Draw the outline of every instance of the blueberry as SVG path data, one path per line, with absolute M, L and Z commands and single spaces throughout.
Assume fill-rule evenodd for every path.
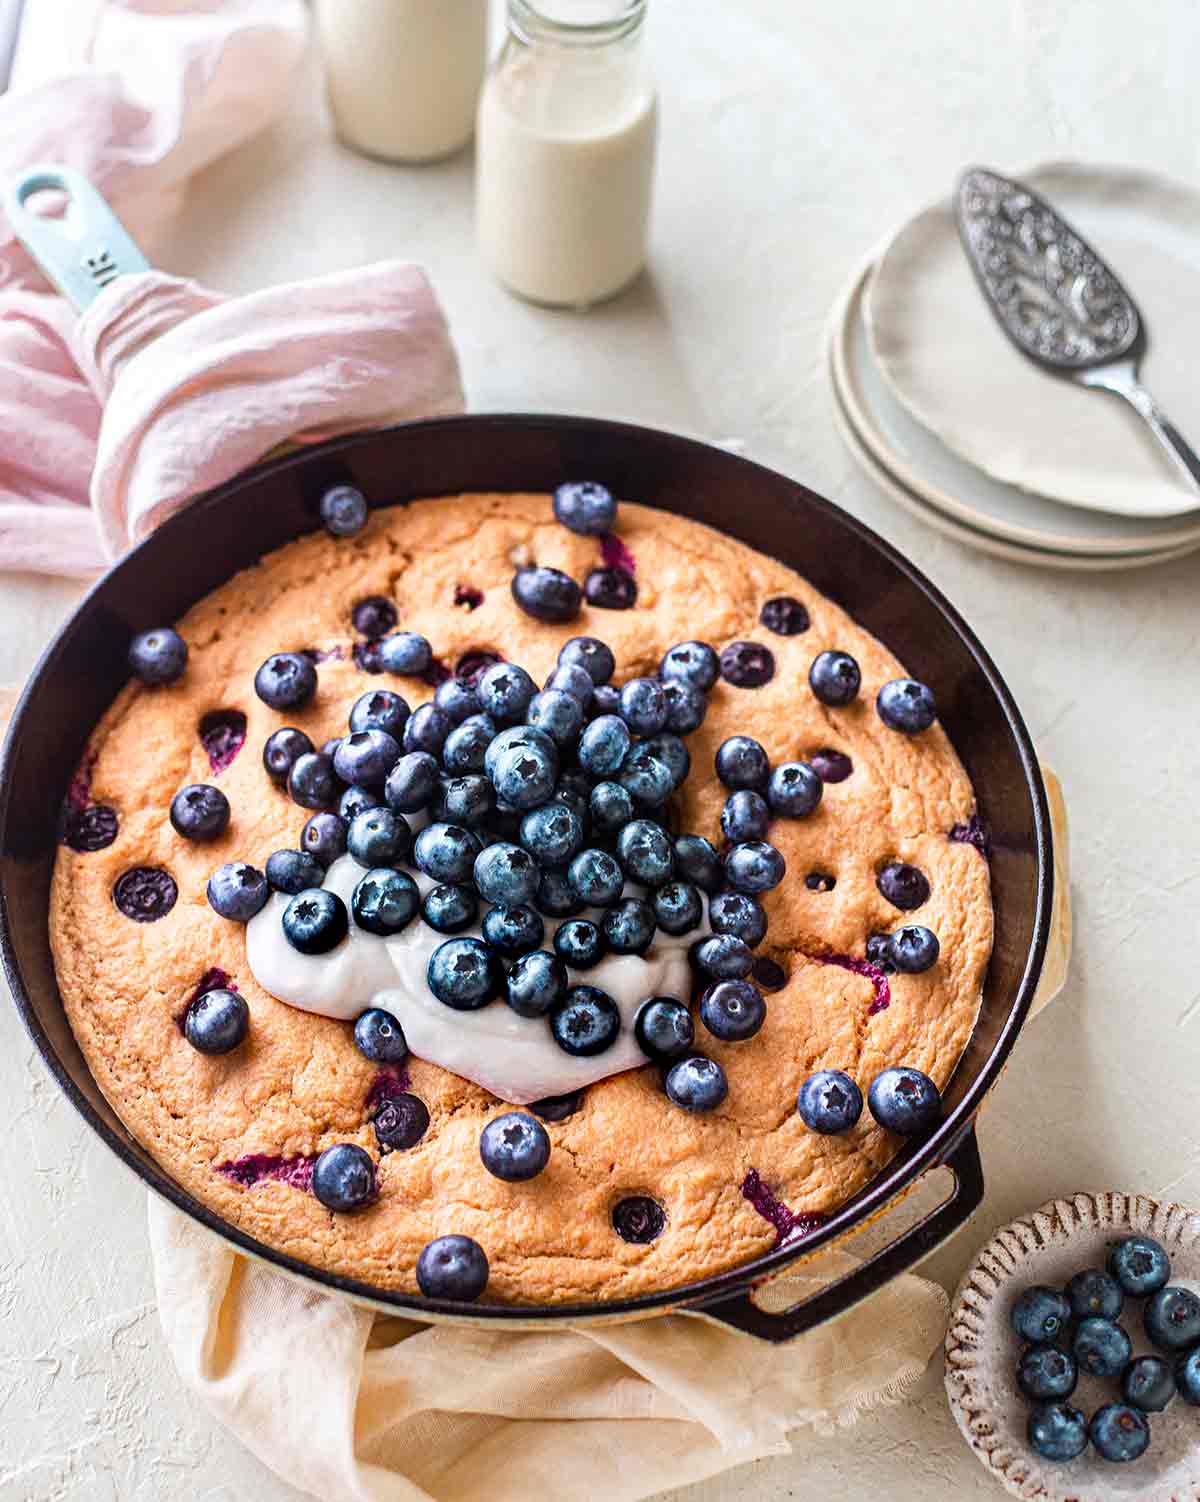
M 376 808 L 363 811 L 352 820 L 346 833 L 346 847 L 353 858 L 361 865 L 368 867 L 379 867 L 393 865 L 407 857 L 412 847 L 413 838 L 410 826 L 404 816 L 386 808 Z
M 674 680 L 688 682 L 706 693 L 715 685 L 720 673 L 720 663 L 716 651 L 705 642 L 689 641 L 672 646 L 662 658 L 658 675 L 665 680 Z
M 1132 1357 L 1132 1348 L 1129 1336 L 1121 1326 L 1110 1320 L 1091 1315 L 1078 1322 L 1072 1338 L 1072 1350 L 1081 1371 L 1099 1377 L 1112 1377 L 1121 1372 Z
M 547 801 L 553 793 L 557 776 L 556 759 L 535 741 L 527 745 L 514 745 L 502 752 L 495 764 L 491 779 L 498 797 L 514 809 L 527 810 Z
M 178 834 L 192 841 L 207 842 L 217 839 L 225 832 L 230 820 L 230 806 L 225 794 L 214 786 L 203 784 L 193 784 L 181 789 L 172 800 L 170 807 L 170 822 Z
M 482 708 L 474 687 L 461 678 L 453 677 L 442 683 L 435 692 L 433 704 L 447 716 L 453 725 L 457 725 L 469 718 L 480 713 Z
M 621 691 L 620 702 L 620 715 L 632 731 L 643 736 L 653 736 L 666 727 L 667 707 L 662 684 L 655 679 L 643 677 L 636 678 L 625 684 Z
M 404 725 L 402 747 L 405 753 L 422 752 L 440 758 L 447 738 L 454 726 L 448 714 L 433 703 L 426 703 L 414 710 Z
M 397 611 L 392 601 L 384 596 L 369 596 L 356 603 L 351 611 L 351 620 L 354 631 L 372 641 L 377 641 L 393 630 L 397 622 Z
M 154 686 L 169 684 L 179 679 L 185 670 L 188 658 L 188 647 L 183 638 L 173 628 L 161 627 L 143 632 L 135 636 L 129 646 L 127 659 L 130 670 L 142 683 Z
M 373 1007 L 361 1013 L 356 1020 L 354 1028 L 354 1041 L 359 1052 L 370 1061 L 382 1064 L 402 1062 L 407 1056 L 408 1048 L 400 1023 L 393 1014 L 379 1007 Z
M 376 1197 L 376 1180 L 374 1163 L 369 1154 L 358 1145 L 342 1143 L 330 1147 L 320 1154 L 313 1167 L 312 1190 L 318 1201 L 328 1209 L 339 1212 L 348 1212 L 361 1208 Z
M 634 818 L 635 809 L 632 797 L 628 791 L 617 782 L 603 781 L 596 784 L 591 793 L 589 801 L 589 813 L 592 824 L 599 833 L 610 834 L 617 832 Z
M 375 791 L 361 787 L 351 786 L 343 792 L 338 802 L 337 813 L 349 824 L 359 814 L 367 810 L 383 806 L 383 801 Z
M 1119 1284 L 1108 1274 L 1097 1269 L 1086 1269 L 1074 1275 L 1068 1282 L 1064 1291 L 1070 1305 L 1073 1316 L 1079 1320 L 1094 1315 L 1114 1320 L 1119 1317 L 1123 1304 L 1123 1294 Z
M 270 888 L 265 876 L 255 868 L 243 862 L 233 862 L 222 865 L 213 872 L 207 884 L 207 898 L 210 905 L 218 915 L 231 921 L 247 923 L 264 907 L 270 894 Z
M 638 1195 L 624 1197 L 614 1206 L 611 1217 L 613 1228 L 624 1241 L 633 1244 L 649 1244 L 660 1236 L 666 1225 L 666 1215 L 661 1204 L 647 1196 Z
M 761 995 L 754 986 L 744 979 L 724 979 L 708 987 L 701 995 L 699 1013 L 701 1021 L 712 1035 L 725 1042 L 744 1041 L 756 1035 L 761 1029 L 766 1017 L 766 1005 Z
M 894 906 L 903 911 L 911 911 L 923 905 L 929 899 L 930 889 L 928 880 L 919 868 L 902 862 L 890 862 L 879 871 L 876 880 L 877 887 L 883 897 Z
M 492 906 L 483 919 L 482 931 L 484 940 L 505 957 L 514 958 L 538 949 L 543 942 L 545 930 L 543 919 L 533 908 L 526 905 L 506 906 Z
M 679 1060 L 667 1073 L 664 1084 L 667 1096 L 675 1104 L 690 1112 L 698 1113 L 713 1110 L 724 1101 L 728 1093 L 728 1085 L 724 1071 L 718 1062 L 702 1056 L 695 1056 Z
M 611 650 L 605 643 L 593 637 L 575 637 L 566 642 L 558 654 L 558 662 L 561 667 L 577 666 L 586 671 L 594 685 L 606 685 L 615 670 L 615 659 Z
M 1168 1286 L 1151 1295 L 1143 1311 L 1144 1329 L 1151 1342 L 1162 1350 L 1177 1352 L 1200 1343 L 1200 1298 L 1189 1289 L 1177 1286 Z
M 1164 1247 L 1151 1237 L 1135 1235 L 1120 1239 L 1110 1245 L 1107 1261 L 1107 1269 L 1120 1285 L 1124 1292 L 1132 1297 L 1145 1297 L 1158 1291 L 1166 1285 L 1171 1275 L 1170 1259 Z
M 596 482 L 570 482 L 559 486 L 554 492 L 553 507 L 556 519 L 572 531 L 582 535 L 600 535 L 612 531 L 615 524 L 617 508 L 614 498 L 606 487 Z
M 675 787 L 679 787 L 687 777 L 691 766 L 691 755 L 681 737 L 672 730 L 667 730 L 645 740 L 637 749 L 637 755 L 651 754 L 666 763 Z
M 338 801 L 340 789 L 331 759 L 323 753 L 302 753 L 293 764 L 287 780 L 288 793 L 292 800 L 302 807 L 315 810 L 329 809 Z
M 624 955 L 643 955 L 654 940 L 656 926 L 653 908 L 646 901 L 635 898 L 627 898 L 616 903 L 605 912 L 602 922 L 602 931 L 608 948 L 612 953 Z
M 823 793 L 823 783 L 812 767 L 805 762 L 787 762 L 779 765 L 772 771 L 768 782 L 766 796 L 772 812 L 783 817 L 800 818 L 809 816 L 820 803 Z
M 1110 1403 L 1104 1405 L 1093 1414 L 1088 1429 L 1089 1437 L 1098 1454 L 1105 1460 L 1116 1463 L 1131 1462 L 1144 1454 L 1150 1443 L 1150 1424 L 1141 1411 L 1125 1404 Z
M 764 645 L 748 641 L 739 641 L 728 646 L 720 653 L 720 664 L 722 676 L 733 685 L 742 688 L 756 688 L 762 686 L 774 676 L 775 664 L 772 652 Z
M 805 1078 L 798 1093 L 797 1111 L 805 1125 L 815 1132 L 825 1135 L 841 1134 L 852 1128 L 862 1116 L 863 1096 L 857 1083 L 845 1072 L 834 1069 L 823 1069 Z
M 651 887 L 660 886 L 671 878 L 675 863 L 673 844 L 670 838 L 660 825 L 646 819 L 635 819 L 626 824 L 618 836 L 616 853 L 625 874 L 632 880 Z
M 582 970 L 594 967 L 605 954 L 605 943 L 602 931 L 596 924 L 587 919 L 575 918 L 563 922 L 556 931 L 553 938 L 553 944 L 556 955 L 565 964 L 573 968 Z
M 458 934 L 471 927 L 478 920 L 479 908 L 478 895 L 473 886 L 463 884 L 445 883 L 434 887 L 427 892 L 421 902 L 421 914 L 425 923 L 436 931 L 446 934 Z
M 666 706 L 666 728 L 674 733 L 689 734 L 697 730 L 704 721 L 707 711 L 707 700 L 703 690 L 693 683 L 683 679 L 668 679 L 663 684 L 663 693 Z
M 730 885 L 737 891 L 755 895 L 772 889 L 780 884 L 786 872 L 786 864 L 781 853 L 767 842 L 752 841 L 735 845 L 729 852 L 725 862 L 725 869 Z
M 488 749 L 496 735 L 497 727 L 495 721 L 488 714 L 480 713 L 468 718 L 452 730 L 447 737 L 442 750 L 442 763 L 449 773 L 479 772 L 483 770 Z
M 891 949 L 892 935 L 884 933 L 877 933 L 869 936 L 865 948 L 865 955 L 868 962 L 885 974 L 895 973 L 896 967 L 893 962 Z
M 438 882 L 464 883 L 470 881 L 475 861 L 481 849 L 479 838 L 472 832 L 460 826 L 443 823 L 435 823 L 427 826 L 417 834 L 413 849 L 413 861 L 423 873 Z
M 573 694 L 559 688 L 548 688 L 534 695 L 526 714 L 529 724 L 542 730 L 550 736 L 558 747 L 569 747 L 578 737 L 584 723 L 584 712 L 581 703 Z
M 346 906 L 336 893 L 320 888 L 313 888 L 300 893 L 291 899 L 284 911 L 282 921 L 283 932 L 289 943 L 301 953 L 309 955 L 324 954 L 334 949 L 347 937 L 349 922 Z
M 763 990 L 776 991 L 783 989 L 787 983 L 787 973 L 777 961 L 765 956 L 761 956 L 756 959 L 751 973 L 756 984 Z
M 515 906 L 532 902 L 537 892 L 540 876 L 537 865 L 529 852 L 514 844 L 499 842 L 486 847 L 477 855 L 473 863 L 474 882 L 484 900 L 494 903 Z
M 369 787 L 381 787 L 385 785 L 388 775 L 402 756 L 399 742 L 390 734 L 380 729 L 368 729 L 361 731 L 355 731 L 341 740 L 333 758 L 334 772 L 344 783 Z
M 933 693 L 926 685 L 904 677 L 884 684 L 877 696 L 877 711 L 881 720 L 888 728 L 907 734 L 916 734 L 928 729 L 937 717 Z
M 597 778 L 609 778 L 620 770 L 632 745 L 630 731 L 624 720 L 615 715 L 604 715 L 592 720 L 583 731 L 579 743 L 579 762 L 586 770 Z
M 785 636 L 798 635 L 809 629 L 811 623 L 808 610 L 799 600 L 789 596 L 778 596 L 765 602 L 760 612 L 760 623 L 773 633 Z
M 564 999 L 550 1011 L 551 1031 L 558 1046 L 570 1055 L 589 1057 L 603 1052 L 614 1044 L 620 1030 L 620 1012 L 615 1002 L 603 991 L 588 984 L 571 987 Z
M 238 993 L 227 989 L 214 989 L 201 994 L 188 1007 L 184 1021 L 184 1032 L 188 1042 L 199 1052 L 208 1055 L 221 1055 L 230 1052 L 246 1038 L 249 1026 L 249 1010 L 246 1002 Z
M 541 876 L 535 901 L 538 910 L 547 916 L 563 918 L 576 915 L 582 911 L 585 904 L 572 887 L 565 872 L 557 870 L 547 870 Z
M 566 996 L 569 985 L 567 969 L 560 959 L 544 950 L 538 949 L 520 956 L 509 970 L 506 980 L 506 1001 L 515 1013 L 524 1017 L 536 1017 L 545 1015 Z
M 402 696 L 389 690 L 374 690 L 363 694 L 352 707 L 349 718 L 349 728 L 351 732 L 381 730 L 392 736 L 399 743 L 411 712 L 408 703 Z
M 1174 1369 L 1174 1379 L 1180 1395 L 1185 1402 L 1193 1406 L 1200 1406 L 1200 1347 L 1178 1357 Z M 1146 1361 L 1153 1358 L 1140 1358 Z
M 826 748 L 812 753 L 808 761 L 824 784 L 836 784 L 847 780 L 853 771 L 853 764 L 850 758 L 840 751 Z
M 935 1125 L 942 1115 L 941 1099 L 937 1087 L 927 1075 L 912 1067 L 892 1067 L 875 1076 L 868 1093 L 868 1102 L 871 1113 L 880 1126 L 899 1135 L 907 1136 L 919 1134 Z
M 254 685 L 258 697 L 271 708 L 281 710 L 301 707 L 310 702 L 316 692 L 318 679 L 316 668 L 309 658 L 299 653 L 279 653 L 268 658 L 259 668 L 255 676 Z
M 679 936 L 698 926 L 703 919 L 703 904 L 699 890 L 692 884 L 681 882 L 669 882 L 654 892 L 652 902 L 655 922 L 663 932 L 673 936 Z
M 324 869 L 312 855 L 298 850 L 282 849 L 273 853 L 266 862 L 265 871 L 266 878 L 271 888 L 287 895 L 295 895 L 308 888 L 320 886 L 324 879 Z
M 1013 1303 L 1009 1315 L 1010 1325 L 1020 1340 L 1036 1344 L 1054 1341 L 1067 1330 L 1071 1314 L 1069 1302 L 1059 1290 L 1042 1285 L 1034 1285 L 1023 1290 Z
M 727 891 L 719 893 L 709 901 L 709 921 L 714 933 L 734 935 L 751 948 L 757 947 L 767 933 L 767 917 L 762 907 L 753 897 L 743 893 Z
M 440 774 L 438 764 L 433 755 L 424 751 L 409 751 L 400 757 L 390 771 L 384 785 L 384 794 L 388 807 L 399 814 L 415 813 L 427 808 L 433 798 Z
M 433 655 L 431 645 L 425 637 L 410 631 L 402 631 L 386 636 L 381 640 L 379 650 L 380 661 L 385 671 L 399 676 L 421 676 L 431 667 Z
M 488 945 L 474 938 L 452 938 L 441 944 L 430 958 L 427 970 L 427 984 L 437 999 L 456 1010 L 475 1010 L 491 1002 L 503 990 L 504 976 L 498 955 Z
M 639 1046 L 649 1058 L 658 1062 L 674 1061 L 690 1054 L 694 1043 L 694 1026 L 689 1008 L 675 997 L 651 997 L 639 1009 L 634 1021 L 634 1035 Z
M 742 789 L 729 795 L 724 804 L 720 819 L 721 829 L 727 840 L 733 843 L 764 839 L 768 831 L 770 819 L 770 812 L 766 800 L 758 793 L 749 789 Z
M 329 759 L 331 763 L 334 755 L 341 742 L 342 737 L 334 737 L 325 741 L 320 748 L 320 753 Z
M 716 753 L 715 768 L 719 780 L 732 791 L 743 789 L 766 789 L 770 773 L 770 763 L 766 752 L 759 742 L 747 736 L 737 735 L 724 740 Z
M 677 837 L 674 844 L 677 875 L 709 894 L 716 892 L 724 885 L 724 870 L 717 852 L 708 840 L 700 836 L 687 834 Z
M 589 848 L 576 855 L 568 867 L 568 880 L 578 896 L 588 905 L 602 907 L 616 901 L 621 895 L 624 884 L 623 874 L 617 861 L 606 852 L 595 848 Z
M 507 1182 L 523 1182 L 533 1178 L 543 1171 L 549 1161 L 551 1146 L 548 1134 L 539 1121 L 529 1113 L 513 1111 L 493 1119 L 484 1128 L 479 1141 L 480 1158 L 486 1170 L 495 1177 Z
M 584 1093 L 581 1089 L 564 1095 L 548 1097 L 530 1104 L 529 1109 L 543 1121 L 558 1122 L 567 1119 L 578 1112 L 582 1106 Z
M 938 960 L 940 953 L 940 944 L 935 934 L 929 929 L 919 925 L 908 925 L 894 932 L 891 937 L 889 952 L 891 960 L 897 970 L 906 974 L 919 974 L 929 970 Z
M 1034 1402 L 1048 1402 L 1064 1399 L 1074 1393 L 1078 1378 L 1077 1364 L 1071 1354 L 1056 1345 L 1043 1343 L 1030 1346 L 1023 1351 L 1017 1366 L 1017 1386 L 1023 1395 Z
M 551 674 L 544 686 L 546 690 L 553 690 L 567 693 L 577 701 L 580 707 L 581 716 L 585 714 L 593 696 L 595 686 L 587 668 L 577 664 L 559 664 Z
M 1121 1375 L 1121 1393 L 1127 1403 L 1145 1412 L 1161 1412 L 1167 1407 L 1177 1391 L 1176 1375 L 1170 1362 L 1161 1357 L 1150 1355 L 1143 1355 L 1132 1360 Z M 1200 1392 L 1195 1398 L 1187 1401 L 1200 1401 Z M 1189 1356 L 1181 1359 L 1186 1362 Z
M 329 812 L 313 814 L 303 826 L 300 843 L 303 851 L 310 855 L 323 867 L 327 867 L 346 852 L 347 844 L 347 824 L 339 815 Z
M 511 585 L 512 596 L 520 609 L 535 619 L 550 623 L 563 623 L 574 619 L 580 612 L 582 594 L 579 585 L 565 573 L 549 567 L 524 567 L 514 574 Z
M 432 815 L 435 820 L 476 828 L 485 824 L 495 808 L 495 796 L 491 783 L 484 775 L 477 773 L 467 773 L 456 776 L 440 778 L 432 800 Z
M 740 979 L 748 975 L 753 964 L 753 955 L 747 945 L 739 938 L 731 934 L 715 934 L 698 942 L 694 950 L 694 959 L 697 966 L 704 975 L 712 979 L 723 980 Z
M 573 808 L 563 802 L 553 802 L 524 814 L 520 826 L 520 843 L 538 863 L 544 866 L 557 866 L 566 863 L 582 848 L 585 836 L 583 822 Z
M 813 694 L 822 704 L 832 707 L 843 707 L 849 705 L 857 697 L 861 684 L 861 672 L 857 661 L 847 653 L 839 651 L 824 651 L 815 658 L 810 667 L 809 681 Z
M 319 513 L 322 524 L 331 536 L 341 538 L 355 535 L 363 530 L 368 520 L 368 504 L 362 492 L 352 485 L 343 483 L 332 487 L 323 493 L 319 502 Z
M 1088 1426 L 1084 1415 L 1078 1410 L 1064 1403 L 1043 1404 L 1031 1411 L 1027 1426 L 1028 1441 L 1034 1452 L 1046 1459 L 1056 1462 L 1070 1461 L 1082 1453 L 1088 1444 Z
M 618 777 L 619 783 L 628 791 L 639 806 L 654 808 L 660 807 L 667 799 L 676 786 L 675 778 L 667 761 L 652 750 L 650 742 L 644 742 L 632 748 Z
M 461 1302 L 472 1302 L 482 1294 L 488 1281 L 489 1267 L 486 1255 L 478 1243 L 466 1236 L 452 1235 L 438 1238 L 425 1246 L 416 1263 L 416 1277 L 421 1293 L 426 1297 Z
M 551 737 L 538 727 L 529 725 L 509 726 L 495 734 L 488 746 L 485 753 L 483 770 L 489 778 L 493 777 L 502 756 L 510 750 L 536 747 L 545 752 L 557 767 L 558 749 Z
M 430 1119 L 428 1108 L 419 1098 L 406 1091 L 387 1096 L 375 1113 L 372 1123 L 377 1142 L 382 1151 L 398 1151 L 410 1149 L 420 1141 L 429 1127 Z
M 264 767 L 272 780 L 281 785 L 286 783 L 290 772 L 296 760 L 302 755 L 312 753 L 314 749 L 312 742 L 306 733 L 296 727 L 283 727 L 273 733 L 264 744 L 262 758 Z
M 476 691 L 484 711 L 494 719 L 498 725 L 513 725 L 522 720 L 537 690 L 535 682 L 523 668 L 506 662 L 498 662 L 484 670 L 476 682 Z
M 637 586 L 633 575 L 621 568 L 605 566 L 592 569 L 585 578 L 584 595 L 589 605 L 601 609 L 623 610 L 632 608 L 637 598 Z

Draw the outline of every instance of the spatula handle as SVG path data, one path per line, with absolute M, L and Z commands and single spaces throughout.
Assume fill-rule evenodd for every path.
M 59 292 L 82 313 L 109 284 L 119 276 L 151 269 L 148 262 L 99 192 L 84 176 L 67 167 L 41 164 L 28 169 L 3 191 L 3 209 L 16 235 Z M 51 217 L 33 212 L 27 204 L 33 194 L 46 190 L 63 192 L 67 200 L 63 217 Z

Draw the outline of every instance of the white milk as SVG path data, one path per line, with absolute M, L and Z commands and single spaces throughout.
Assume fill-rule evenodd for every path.
M 349 145 L 369 154 L 401 162 L 433 161 L 457 151 L 471 139 L 486 56 L 487 0 L 316 0 L 330 108 L 338 134 Z
M 483 88 L 477 135 L 477 231 L 482 254 L 499 280 L 522 296 L 541 303 L 582 307 L 614 295 L 637 276 L 645 262 L 656 139 L 656 100 L 633 48 L 636 39 L 627 35 L 608 45 L 559 45 L 540 36 L 532 41 L 511 38 Z

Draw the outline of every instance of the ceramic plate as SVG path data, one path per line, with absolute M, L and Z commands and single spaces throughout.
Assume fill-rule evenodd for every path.
M 977 1256 L 955 1295 L 946 1342 L 946 1389 L 956 1421 L 977 1457 L 1012 1495 L 1041 1502 L 1188 1502 L 1200 1497 L 1200 1411 L 1176 1397 L 1163 1413 L 1150 1414 L 1151 1445 L 1138 1461 L 1122 1464 L 1105 1463 L 1091 1447 L 1075 1460 L 1065 1464 L 1047 1462 L 1029 1451 L 1025 1435 L 1029 1406 L 1017 1391 L 1014 1375 L 1020 1343 L 1009 1327 L 1009 1308 L 1019 1292 L 1033 1283 L 1061 1287 L 1077 1270 L 1103 1266 L 1109 1241 L 1138 1231 L 1160 1240 L 1172 1257 L 1172 1282 L 1200 1291 L 1200 1215 L 1175 1204 L 1115 1192 L 1078 1195 L 1051 1202 L 1000 1230 Z M 1103 1403 L 1120 1400 L 1116 1380 L 1084 1377 L 1069 1402 L 1089 1416 Z M 1120 1320 L 1132 1339 L 1135 1356 L 1153 1350 L 1141 1331 L 1141 1301 L 1127 1299 Z
M 1175 473 L 1142 421 L 1119 399 L 1046 373 L 1012 346 L 986 306 L 961 247 L 949 198 L 923 211 L 901 229 L 883 251 L 865 312 L 872 349 L 882 374 L 913 417 L 954 452 L 997 480 L 1070 505 L 1140 517 L 1178 516 L 1197 511 L 1197 497 Z M 1200 449 L 1200 392 L 1193 377 L 1200 334 L 1200 193 L 1183 184 L 1131 169 L 1063 163 L 1044 165 L 1015 175 L 1042 194 L 1096 248 L 1126 285 L 1144 317 L 1149 341 L 1141 369 L 1143 380 L 1180 430 Z

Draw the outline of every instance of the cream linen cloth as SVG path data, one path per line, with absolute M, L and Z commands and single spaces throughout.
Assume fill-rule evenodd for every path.
M 902 1398 L 944 1336 L 948 1301 L 941 1287 L 912 1274 L 900 1277 L 843 1318 L 779 1348 L 685 1314 L 598 1329 L 530 1333 L 495 1333 L 393 1319 L 304 1285 L 240 1255 L 154 1195 L 149 1197 L 149 1226 L 160 1320 L 174 1360 L 186 1383 L 254 1454 L 287 1482 L 325 1502 L 527 1502 L 537 1497 L 623 1502 L 696 1481 L 757 1458 L 788 1453 L 787 1430 L 803 1425 L 831 1429 L 869 1408 Z M 1058 779 L 1044 767 L 1055 829 L 1056 903 L 1054 931 L 1034 1009 L 1051 1001 L 1064 984 L 1071 943 L 1067 821 Z M 853 1256 L 833 1250 L 772 1281 L 758 1297 L 770 1309 L 786 1309 L 856 1264 Z

